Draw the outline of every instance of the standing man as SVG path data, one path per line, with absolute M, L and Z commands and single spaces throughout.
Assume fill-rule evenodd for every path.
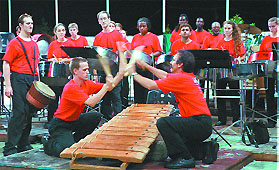
M 204 39 L 209 35 L 211 34 L 207 31 L 203 29 L 204 23 L 204 22 L 203 18 L 199 17 L 196 20 L 196 25 L 197 29 L 195 31 L 197 39 L 197 41 L 196 41 L 200 46 L 201 47 L 202 47 Z
M 117 52 L 117 46 L 116 42 L 120 41 L 124 41 L 123 38 L 122 34 L 115 30 L 111 30 L 109 26 L 111 20 L 110 19 L 110 14 L 106 11 L 102 11 L 97 14 L 97 17 L 98 21 L 102 28 L 102 31 L 96 35 L 93 44 L 93 46 L 98 46 L 106 48 L 111 50 L 115 52 Z M 105 118 L 109 120 L 113 117 L 112 112 L 114 112 L 114 116 L 122 111 L 122 103 L 120 94 L 121 88 L 121 83 L 119 83 L 113 90 L 109 92 L 104 96 L 103 101 L 101 105 L 101 111 Z M 100 82 L 105 82 L 105 75 L 103 71 L 99 71 L 101 78 Z M 117 71 L 116 69 L 112 69 L 112 73 L 115 77 Z
M 87 39 L 83 36 L 82 35 L 78 35 L 79 29 L 78 30 L 78 25 L 75 23 L 70 23 L 68 26 L 69 32 L 71 36 L 71 37 L 68 38 L 68 40 L 72 41 L 74 45 L 74 47 L 80 47 L 89 46 L 88 43 Z
M 206 37 L 205 37 L 202 48 L 203 49 L 213 48 L 213 49 L 217 47 L 218 42 L 222 39 L 223 39 L 223 35 L 220 32 L 220 23 L 218 22 L 213 22 L 211 27 L 212 29 L 212 33 L 214 34 L 210 34 Z
M 179 21 L 172 33 L 169 42 L 170 40 L 171 44 L 175 43 L 173 42 L 181 38 L 180 31 L 180 25 L 184 24 L 188 24 L 188 16 L 185 14 L 180 14 L 179 19 Z M 197 41 L 197 38 L 194 30 L 191 31 L 190 39 L 194 41 Z
M 86 105 L 93 107 L 102 99 L 105 94 L 113 88 L 113 84 L 117 85 L 124 75 L 124 71 L 118 73 L 116 77 L 112 80 L 112 75 L 108 75 L 106 78 L 106 83 L 96 83 L 91 80 L 88 80 L 89 68 L 88 62 L 85 58 L 77 57 L 71 60 L 70 66 L 70 70 L 73 75 L 73 79 L 68 82 L 65 86 L 62 93 L 61 97 L 61 101 L 56 112 L 50 124 L 49 130 L 50 138 L 46 136 L 42 137 L 42 142 L 44 146 L 44 152 L 49 155 L 59 157 L 61 152 L 65 149 L 94 131 L 94 130 L 98 125 L 101 119 L 101 114 L 95 111 L 85 113 L 81 113 Z
M 32 119 L 32 115 L 36 110 L 26 99 L 26 95 L 32 84 L 35 78 L 37 80 L 37 65 L 39 61 L 40 52 L 37 45 L 31 38 L 31 34 L 33 30 L 33 23 L 32 16 L 27 14 L 22 14 L 18 19 L 18 23 L 20 27 L 20 32 L 17 38 L 11 40 L 8 46 L 5 54 L 3 58 L 3 69 L 5 82 L 6 86 L 5 90 L 5 94 L 8 98 L 12 97 L 13 106 L 11 114 L 9 120 L 7 133 L 7 137 L 3 152 L 4 156 L 10 155 L 15 153 L 33 149 L 30 144 L 29 137 L 31 129 Z M 26 56 L 24 51 L 24 50 L 26 51 Z M 27 57 L 29 61 L 28 64 Z M 23 49 L 22 44 L 24 47 Z
M 189 38 L 191 34 L 192 29 L 190 25 L 188 24 L 182 24 L 180 27 L 181 33 L 180 31 L 181 37 L 181 39 L 176 40 L 173 44 L 171 48 L 171 55 L 175 55 L 177 52 L 177 51 L 182 49 L 187 50 L 195 50 L 200 49 L 199 43 L 198 45 L 195 41 L 193 41 Z
M 173 92 L 178 103 L 179 110 L 181 117 L 167 116 L 169 117 L 163 117 L 158 120 L 156 125 L 166 144 L 169 156 L 172 160 L 165 165 L 165 168 L 171 169 L 188 168 L 195 168 L 195 159 L 201 159 L 205 163 L 209 164 L 214 162 L 217 158 L 217 154 L 219 145 L 214 141 L 203 143 L 212 133 L 212 118 L 202 91 L 193 73 L 195 65 L 195 58 L 191 52 L 184 50 L 179 50 L 171 62 L 171 73 L 168 73 L 162 70 L 157 69 L 141 61 L 137 61 L 137 63 L 141 68 L 146 69 L 156 75 L 160 79 L 155 81 L 142 76 L 135 72 L 135 68 L 133 68 L 131 75 L 133 76 L 134 80 L 150 90 L 162 90 L 164 93 Z

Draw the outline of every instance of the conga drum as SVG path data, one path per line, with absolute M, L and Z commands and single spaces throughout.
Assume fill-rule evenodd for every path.
M 28 102 L 37 108 L 41 109 L 46 107 L 51 101 L 55 99 L 55 94 L 52 89 L 47 86 L 47 85 L 42 82 L 38 81 L 34 81 L 31 87 L 26 95 L 26 98 Z

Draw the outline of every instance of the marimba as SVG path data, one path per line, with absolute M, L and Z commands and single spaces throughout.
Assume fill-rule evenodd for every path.
M 156 121 L 161 117 L 169 116 L 174 106 L 167 104 L 133 104 L 114 117 L 108 122 L 98 129 L 77 143 L 73 144 L 70 148 L 67 148 L 59 155 L 63 158 L 72 158 L 70 165 L 71 169 L 122 169 L 126 169 L 129 163 L 142 163 L 146 156 L 150 150 L 150 146 L 155 140 L 159 134 L 156 125 Z M 118 167 L 114 167 L 94 165 L 77 164 L 76 160 L 82 157 L 108 158 L 121 160 L 122 164 Z

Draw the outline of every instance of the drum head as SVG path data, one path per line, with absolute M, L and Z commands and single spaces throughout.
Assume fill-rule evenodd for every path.
M 44 83 L 39 81 L 35 81 L 34 83 L 34 87 L 44 95 L 50 98 L 55 98 L 55 94 L 52 89 L 48 87 L 49 86 Z
M 157 60 L 156 63 L 156 65 L 158 65 L 162 63 L 168 62 L 169 64 L 171 62 L 174 56 L 173 55 L 163 54 L 164 55 L 160 55 Z
M 93 47 L 100 56 L 105 57 L 106 57 L 110 60 L 114 61 L 116 64 L 118 61 L 118 57 L 116 53 L 108 49 L 101 47 L 93 46 Z
M 124 54 L 124 56 L 128 59 L 129 59 L 133 56 L 136 60 L 142 60 L 146 62 L 147 64 L 151 65 L 153 63 L 152 58 L 151 56 L 144 52 L 137 50 L 128 50 L 130 51 L 126 51 Z

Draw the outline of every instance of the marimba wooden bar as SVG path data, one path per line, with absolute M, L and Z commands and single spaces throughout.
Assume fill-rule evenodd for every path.
M 159 134 L 156 125 L 156 121 L 161 117 L 169 116 L 173 108 L 173 105 L 161 104 L 134 104 L 124 110 L 91 134 L 86 136 L 85 138 L 74 144 L 69 148 L 67 148 L 59 155 L 63 158 L 73 158 L 70 162 L 70 167 L 73 169 L 98 169 L 107 170 L 111 169 L 115 170 L 117 169 L 121 170 L 126 169 L 129 163 L 142 163 L 150 150 L 149 147 L 155 140 Z M 76 160 L 83 157 L 105 158 L 118 159 L 123 163 L 118 167 L 114 167 L 95 165 L 76 164 Z

